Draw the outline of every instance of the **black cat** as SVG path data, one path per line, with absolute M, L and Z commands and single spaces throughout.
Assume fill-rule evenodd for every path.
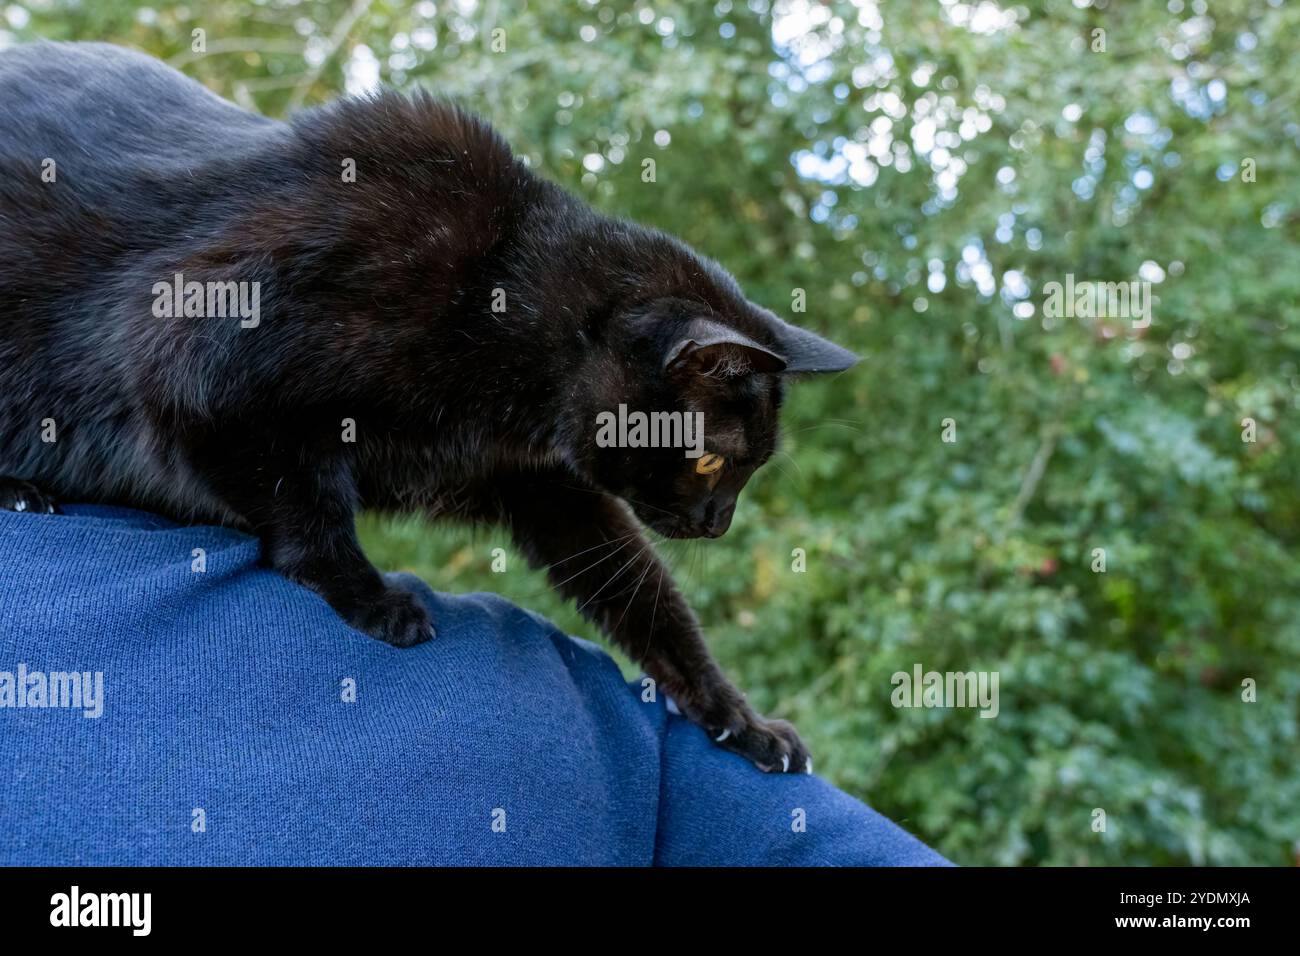
M 226 523 L 260 536 L 269 565 L 320 594 L 354 627 L 400 648 L 432 637 L 433 625 L 419 601 L 387 580 L 365 559 L 353 529 L 357 508 L 399 509 L 507 525 L 522 551 L 717 740 L 767 770 L 809 770 L 808 754 L 790 724 L 757 716 L 712 660 L 693 615 L 634 518 L 667 537 L 716 537 L 727 530 L 739 490 L 774 450 L 784 375 L 847 369 L 855 356 L 749 302 L 728 273 L 669 236 L 604 216 L 531 172 L 485 122 L 422 93 L 342 100 L 281 123 L 246 112 L 151 58 L 107 45 L 40 43 L 0 53 L 0 475 L 0 506 L 53 511 L 55 499 L 124 503 L 185 519 Z M 597 417 L 620 407 L 703 417 L 702 447 L 603 447 Z

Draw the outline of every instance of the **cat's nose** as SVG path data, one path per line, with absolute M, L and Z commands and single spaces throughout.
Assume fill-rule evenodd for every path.
M 706 506 L 701 526 L 704 536 L 711 538 L 719 537 L 727 531 L 731 522 L 735 508 L 735 500 L 720 504 L 712 500 Z

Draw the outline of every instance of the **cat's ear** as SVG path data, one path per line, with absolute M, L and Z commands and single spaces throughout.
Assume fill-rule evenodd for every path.
M 784 357 L 786 373 L 821 373 L 844 371 L 861 360 L 856 354 L 812 332 L 787 323 L 772 313 L 767 312 L 768 323 L 774 335 L 778 349 Z
M 786 359 L 729 326 L 707 319 L 692 319 L 681 333 L 673 339 L 665 354 L 664 361 L 665 371 L 690 370 L 705 372 L 718 368 L 729 369 L 735 374 L 753 372 L 778 373 L 787 369 Z

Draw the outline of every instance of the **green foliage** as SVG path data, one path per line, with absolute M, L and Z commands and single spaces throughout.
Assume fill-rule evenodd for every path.
M 123 41 L 162 55 L 224 95 L 272 114 L 334 95 L 375 60 L 385 82 L 445 90 L 492 120 L 538 169 L 606 209 L 675 232 L 734 271 L 755 299 L 860 351 L 866 360 L 847 375 L 796 387 L 786 417 L 785 452 L 754 480 L 727 538 L 667 548 L 723 662 L 759 708 L 796 721 L 822 772 L 961 862 L 1008 864 L 1287 863 L 1300 840 L 1300 501 L 1295 417 L 1300 406 L 1300 208 L 1296 79 L 1300 74 L 1300 9 L 1263 0 L 1079 3 L 836 2 L 566 3 L 227 2 L 158 9 L 117 0 L 20 2 L 8 12 L 14 35 Z M 497 589 L 582 635 L 591 631 L 514 557 L 506 575 L 489 572 L 490 552 L 506 538 L 370 517 L 362 523 L 368 552 L 387 567 L 412 569 L 444 590 Z M 1069 274 L 1091 281 L 1154 280 L 1153 323 L 1045 317 L 1044 286 Z M 891 675 L 920 663 L 928 670 L 998 671 L 1002 713 L 891 707 Z M 807 290 L 808 314 L 791 316 L 793 289 Z M 206 29 L 207 54 L 190 53 L 191 30 Z M 807 573 L 791 571 L 792 549 L 806 549 Z M 1242 702 L 1242 679 L 1257 681 L 1258 702 Z M 642 159 L 656 160 L 655 183 L 642 182 Z M 1092 831 L 1093 809 L 1106 810 L 1106 832 Z M 957 441 L 941 442 L 941 422 L 952 418 Z M 1257 441 L 1242 441 L 1244 418 L 1257 422 Z M 494 27 L 504 28 L 505 52 L 491 51 Z M 1106 572 L 1092 571 L 1095 548 L 1106 549 Z

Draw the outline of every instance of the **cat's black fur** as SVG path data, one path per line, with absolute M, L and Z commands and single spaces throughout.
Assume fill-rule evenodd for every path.
M 433 636 L 424 607 L 377 572 L 361 552 L 352 521 L 357 508 L 400 509 L 507 525 L 523 552 L 650 674 L 687 715 L 766 770 L 806 770 L 808 755 L 791 726 L 755 715 L 710 658 L 695 618 L 633 517 L 667 536 L 715 536 L 726 530 L 739 489 L 774 450 L 784 374 L 845 369 L 854 356 L 750 303 L 727 272 L 665 235 L 604 216 L 529 171 L 485 122 L 423 94 L 347 99 L 281 123 L 243 111 L 148 56 L 99 44 L 35 44 L 0 53 L 0 476 L 0 506 L 46 511 L 56 499 L 125 503 L 187 520 L 223 522 L 259 535 L 269 565 L 319 593 L 353 626 L 399 647 Z M 727 458 L 717 477 L 701 476 L 681 449 L 598 448 L 595 416 L 622 403 L 637 411 L 703 411 L 707 451 Z M 260 282 L 260 325 L 245 329 L 237 318 L 157 318 L 154 287 L 178 273 L 187 281 Z M 343 162 L 355 160 L 356 182 L 344 182 Z M 54 160 L 54 182 L 41 179 L 46 159 Z M 355 421 L 355 442 L 344 441 L 345 420 Z

